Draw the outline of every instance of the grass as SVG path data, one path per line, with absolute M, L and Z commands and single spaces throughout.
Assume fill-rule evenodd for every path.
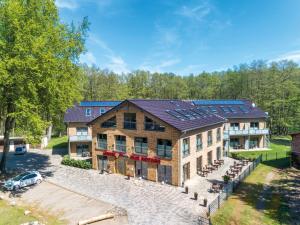
M 28 222 L 37 221 L 50 225 L 59 225 L 66 224 L 62 221 L 61 221 L 55 217 L 44 212 L 35 209 L 30 207 L 14 206 L 9 205 L 6 201 L 2 200 L 0 200 L 0 224 L 11 225 L 19 225 L 19 224 Z M 24 215 L 25 208 L 26 209 L 31 211 L 32 212 L 28 215 Z
M 271 143 L 271 150 L 267 152 L 268 156 L 262 160 L 264 160 L 239 186 L 235 193 L 231 196 L 227 200 L 216 213 L 212 216 L 211 220 L 213 225 L 236 225 L 234 224 L 243 225 L 254 224 L 261 225 L 265 224 L 270 225 L 288 224 L 291 220 L 289 210 L 286 203 L 287 202 L 286 197 L 282 192 L 278 191 L 278 186 L 285 178 L 282 174 L 281 169 L 289 166 L 289 160 L 286 156 L 286 152 L 290 152 L 290 139 L 286 137 L 275 137 Z M 249 158 L 253 158 L 266 153 L 265 151 L 257 151 L 255 152 L 241 152 L 237 155 Z M 261 207 L 261 201 L 259 200 L 262 195 L 266 199 Z M 264 187 L 267 188 L 268 191 L 264 191 Z M 277 161 L 276 158 L 276 151 L 277 153 Z
M 64 136 L 60 137 L 52 137 L 48 144 L 46 148 L 48 149 L 59 148 L 66 148 L 68 144 L 68 138 L 67 136 Z
M 272 150 L 264 151 L 257 151 L 241 152 L 231 153 L 232 156 L 242 157 L 246 158 L 251 159 L 257 158 L 259 155 L 263 155 L 263 160 L 271 160 L 281 158 L 286 158 L 288 154 L 289 154 L 291 150 L 290 145 L 291 138 L 284 136 L 276 136 L 271 139 L 270 144 L 270 149 Z

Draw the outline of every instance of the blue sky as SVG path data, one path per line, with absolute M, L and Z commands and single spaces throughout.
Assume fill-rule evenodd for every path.
M 183 75 L 187 75 L 191 73 L 197 74 L 203 71 L 220 71 L 242 63 L 248 63 L 259 58 L 268 61 L 287 59 L 293 60 L 300 63 L 300 0 L 194 0 L 190 1 L 162 0 L 56 0 L 62 21 L 69 23 L 73 20 L 76 24 L 86 15 L 91 23 L 90 27 L 89 36 L 86 41 L 87 52 L 81 56 L 81 61 L 90 65 L 94 64 L 103 69 L 108 69 L 120 73 L 140 69 L 162 72 L 171 72 Z

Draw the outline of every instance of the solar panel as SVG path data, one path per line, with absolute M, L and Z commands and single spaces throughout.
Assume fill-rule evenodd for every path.
M 249 113 L 249 110 L 246 106 L 242 105 L 244 106 L 239 106 L 240 110 L 245 113 Z
M 113 107 L 121 103 L 121 101 L 82 101 L 81 103 L 80 101 L 80 106 L 85 107 L 105 107 L 103 106 Z
M 234 107 L 230 106 L 229 105 L 229 109 L 230 109 L 232 113 L 237 113 L 237 111 Z
M 217 113 L 218 112 L 215 106 L 209 106 L 209 108 L 210 112 L 215 113 Z
M 192 102 L 196 105 L 244 105 L 244 102 L 240 100 L 193 100 Z
M 179 113 L 185 117 L 190 120 L 194 119 L 196 118 L 192 115 L 191 114 L 188 110 L 184 109 L 175 109 L 175 111 Z
M 172 110 L 173 111 L 169 110 L 166 110 L 167 113 L 177 118 L 178 119 L 182 120 L 183 122 L 185 120 L 184 116 L 181 114 L 177 112 Z
M 231 112 L 229 108 L 224 106 L 221 106 L 221 109 L 226 113 L 230 113 Z

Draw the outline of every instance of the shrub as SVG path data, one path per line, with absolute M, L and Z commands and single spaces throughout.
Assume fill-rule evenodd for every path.
M 83 160 L 78 160 L 72 159 L 67 155 L 68 156 L 64 156 L 62 161 L 61 164 L 74 167 L 85 169 L 90 169 L 92 168 L 92 164 L 90 162 Z

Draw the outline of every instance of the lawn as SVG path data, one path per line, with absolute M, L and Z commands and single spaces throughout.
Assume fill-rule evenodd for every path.
M 59 137 L 52 137 L 48 144 L 46 148 L 48 149 L 59 148 L 66 148 L 68 144 L 68 137 L 66 136 L 63 136 Z
M 263 151 L 251 152 L 241 152 L 237 155 L 249 158 L 253 158 L 261 154 L 268 154 L 264 160 L 240 185 L 237 190 L 221 207 L 211 218 L 213 224 L 219 225 L 236 224 L 242 225 L 255 224 L 259 225 L 268 224 L 272 225 L 287 224 L 292 224 L 291 214 L 287 205 L 287 192 L 283 190 L 284 185 L 282 181 L 286 179 L 283 171 L 282 168 L 287 168 L 289 165 L 289 159 L 284 157 L 290 150 L 290 140 L 285 137 L 275 137 L 271 143 L 271 150 L 267 152 Z M 276 158 L 276 151 L 277 153 L 277 161 Z
M 270 144 L 270 149 L 272 150 L 262 151 L 255 151 L 243 152 L 231 153 L 232 157 L 233 156 L 248 158 L 253 158 L 251 159 L 257 158 L 260 154 L 261 156 L 262 154 L 264 162 L 266 160 L 271 160 L 281 158 L 286 158 L 288 154 L 289 154 L 291 150 L 290 145 L 291 138 L 290 137 L 282 136 L 276 136 L 271 139 Z
M 61 225 L 65 223 L 53 216 L 49 215 L 45 212 L 42 212 L 30 207 L 26 207 L 26 210 L 30 210 L 32 212 L 28 215 L 24 215 L 25 207 L 17 206 L 13 206 L 9 205 L 6 201 L 2 200 L 0 200 L 0 224 L 11 225 L 17 225 L 28 222 L 37 221 L 50 225 Z

